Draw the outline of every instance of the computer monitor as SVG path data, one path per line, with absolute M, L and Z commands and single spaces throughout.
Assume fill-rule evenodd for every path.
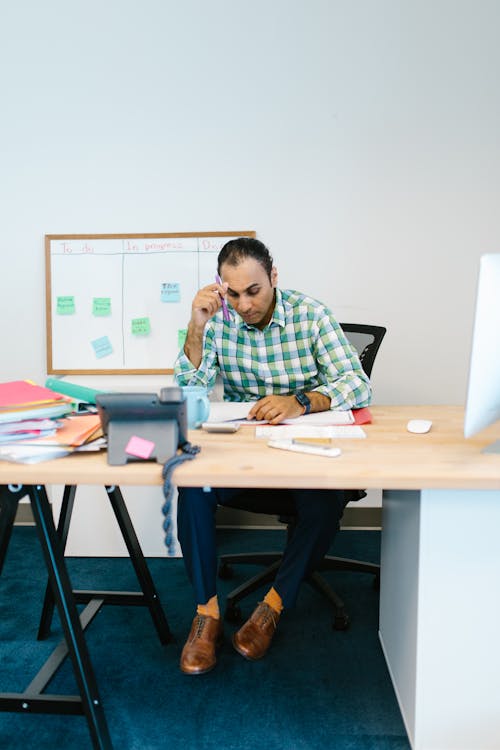
M 470 363 L 464 426 L 464 437 L 470 437 L 500 419 L 500 254 L 486 254 L 481 257 L 480 264 L 475 316 Z M 485 452 L 500 452 L 500 440 L 484 448 Z

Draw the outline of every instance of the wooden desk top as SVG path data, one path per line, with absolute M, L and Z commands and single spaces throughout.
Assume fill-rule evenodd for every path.
M 244 425 L 235 435 L 209 434 L 199 430 L 190 432 L 191 442 L 201 445 L 203 451 L 192 461 L 187 462 L 175 470 L 174 481 L 179 486 L 299 487 L 320 488 L 410 489 L 437 488 L 500 489 L 500 455 L 481 454 L 481 449 L 500 437 L 500 422 L 466 441 L 463 436 L 463 408 L 452 406 L 373 406 L 371 410 L 374 423 L 364 426 L 367 439 L 346 439 L 335 441 L 342 451 L 340 457 L 332 458 L 301 454 L 269 448 L 264 440 L 255 440 L 255 427 Z M 44 463 L 29 465 L 0 462 L 0 484 L 16 483 L 33 484 L 107 484 L 144 486 L 161 484 L 161 465 L 154 463 L 142 462 L 121 466 L 108 466 L 106 454 L 81 453 Z M 410 418 L 427 418 L 433 421 L 432 430 L 424 436 L 407 433 L 406 424 Z

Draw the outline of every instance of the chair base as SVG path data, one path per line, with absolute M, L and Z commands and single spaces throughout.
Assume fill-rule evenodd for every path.
M 233 572 L 231 566 L 237 564 L 258 564 L 267 566 L 265 569 L 230 592 L 226 599 L 225 619 L 231 622 L 240 622 L 242 618 L 241 610 L 237 603 L 266 584 L 271 584 L 274 580 L 282 558 L 282 552 L 263 552 L 251 554 L 244 553 L 223 555 L 220 559 L 218 575 L 223 579 L 231 579 Z M 347 571 L 369 573 L 374 575 L 374 588 L 379 589 L 380 573 L 380 565 L 351 559 L 332 556 L 325 556 L 317 569 L 305 581 L 327 599 L 333 607 L 332 627 L 336 630 L 346 630 L 349 626 L 350 620 L 343 601 L 320 574 L 319 571 Z

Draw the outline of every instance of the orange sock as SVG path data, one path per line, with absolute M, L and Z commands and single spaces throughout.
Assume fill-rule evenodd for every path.
M 220 614 L 218 602 L 217 595 L 210 598 L 206 604 L 197 604 L 197 614 L 213 617 L 211 618 L 215 619 L 220 619 Z
M 282 599 L 276 590 L 272 587 L 265 596 L 264 601 L 274 610 L 279 614 L 281 614 L 283 607 Z

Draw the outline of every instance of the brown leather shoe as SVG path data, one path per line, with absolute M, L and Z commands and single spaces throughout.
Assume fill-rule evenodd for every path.
M 266 653 L 270 645 L 278 623 L 280 615 L 265 602 L 260 602 L 248 621 L 233 636 L 232 642 L 235 649 L 248 660 L 256 660 L 262 658 Z
M 180 662 L 180 668 L 182 672 L 193 675 L 202 674 L 207 672 L 214 668 L 216 661 L 216 648 L 222 643 L 223 635 L 223 629 L 222 620 L 213 618 L 207 615 L 203 615 L 197 614 L 194 619 L 192 625 L 189 635 L 182 652 Z

